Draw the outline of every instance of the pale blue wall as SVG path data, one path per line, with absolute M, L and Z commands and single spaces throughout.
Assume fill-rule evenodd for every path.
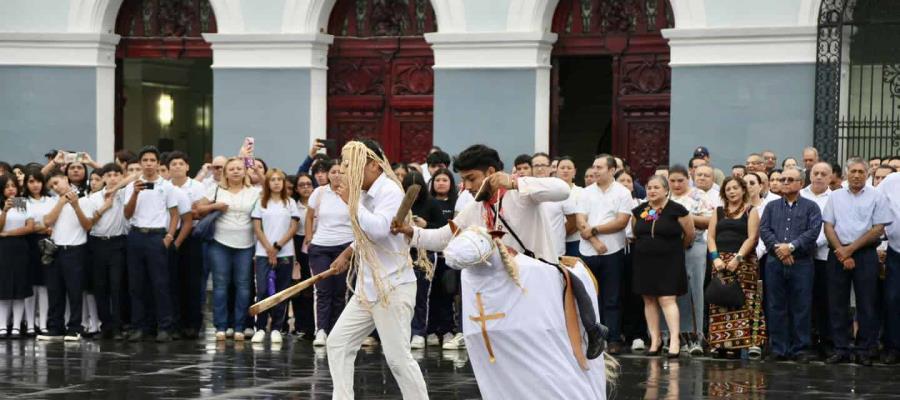
M 64 32 L 68 30 L 69 0 L 0 0 L 0 32 Z
M 255 136 L 257 153 L 262 155 L 269 166 L 281 168 L 293 173 L 309 151 L 309 109 L 310 75 L 308 70 L 294 69 L 214 69 L 214 78 L 214 121 L 213 150 L 215 155 L 235 156 L 245 136 Z
M 96 156 L 96 68 L 59 67 L 0 67 L 0 160 L 11 162 L 44 162 L 43 154 L 52 149 L 65 149 L 75 151 L 86 151 Z
M 800 6 L 801 0 L 705 0 L 706 21 L 709 27 L 738 27 L 761 26 L 790 26 L 797 25 L 800 12 Z
M 797 64 L 799 65 L 677 67 L 672 69 L 670 162 L 687 163 L 695 146 L 704 145 L 709 147 L 714 165 L 724 170 L 735 164 L 744 163 L 748 154 L 770 148 L 774 149 L 781 160 L 786 156 L 799 157 L 803 148 L 812 144 L 814 97 L 814 64 Z
M 434 143 L 453 155 L 473 144 L 483 144 L 496 148 L 508 169 L 515 157 L 520 153 L 534 153 L 534 124 L 536 72 L 532 70 L 499 69 L 495 70 L 435 70 L 434 122 Z

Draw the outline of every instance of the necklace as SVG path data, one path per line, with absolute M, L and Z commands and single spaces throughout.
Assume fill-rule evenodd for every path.
M 662 210 L 665 206 L 667 201 L 657 208 L 652 207 L 648 201 L 647 205 L 640 215 L 644 220 L 648 222 L 652 222 L 651 227 L 651 238 L 655 238 L 655 225 L 661 214 Z

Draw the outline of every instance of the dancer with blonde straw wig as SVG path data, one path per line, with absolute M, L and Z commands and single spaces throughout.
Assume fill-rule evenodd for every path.
M 347 275 L 356 279 L 354 293 L 326 341 L 329 365 L 334 388 L 333 399 L 354 399 L 353 380 L 356 354 L 365 338 L 377 327 L 388 365 L 399 386 L 404 399 L 427 399 L 428 395 L 422 374 L 411 353 L 409 340 L 417 286 L 407 243 L 403 236 L 391 233 L 391 223 L 401 205 L 404 195 L 401 186 L 378 145 L 373 140 L 349 141 L 343 148 L 342 155 L 345 178 L 338 192 L 348 206 L 355 241 L 332 263 L 329 274 L 336 275 L 352 269 Z

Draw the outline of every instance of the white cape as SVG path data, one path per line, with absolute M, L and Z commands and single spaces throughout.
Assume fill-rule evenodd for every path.
M 507 399 L 513 400 L 536 399 L 596 400 L 606 398 L 606 378 L 603 357 L 588 361 L 591 370 L 583 371 L 574 357 L 567 333 L 563 302 L 563 278 L 557 268 L 520 254 L 516 257 L 519 267 L 520 280 L 526 292 L 516 286 L 500 263 L 489 266 L 465 268 L 462 272 L 463 331 L 469 356 L 481 393 L 486 400 Z M 487 332 L 496 361 L 491 364 L 480 324 L 469 317 L 480 316 L 475 294 L 480 292 L 485 315 L 504 313 L 505 317 L 486 321 Z M 596 293 L 596 285 L 583 265 L 579 263 L 572 271 L 572 276 L 580 279 L 589 292 Z M 591 296 L 596 315 L 597 306 L 596 297 Z M 582 348 L 588 348 L 585 339 Z

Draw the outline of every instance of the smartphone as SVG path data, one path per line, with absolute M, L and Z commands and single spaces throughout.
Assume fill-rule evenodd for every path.
M 144 189 L 147 190 L 154 190 L 155 188 L 155 182 L 144 182 Z
M 325 149 L 326 151 L 330 153 L 336 150 L 336 140 L 334 139 L 316 139 Z
M 253 137 L 245 137 L 244 140 L 244 147 L 245 147 L 252 153 L 254 149 L 255 142 L 255 138 Z
M 76 162 L 77 154 L 73 153 L 65 152 L 64 155 L 64 161 L 66 164 L 70 164 Z
M 86 158 L 86 153 L 84 152 L 77 152 L 75 158 L 75 162 L 82 163 L 83 163 Z

